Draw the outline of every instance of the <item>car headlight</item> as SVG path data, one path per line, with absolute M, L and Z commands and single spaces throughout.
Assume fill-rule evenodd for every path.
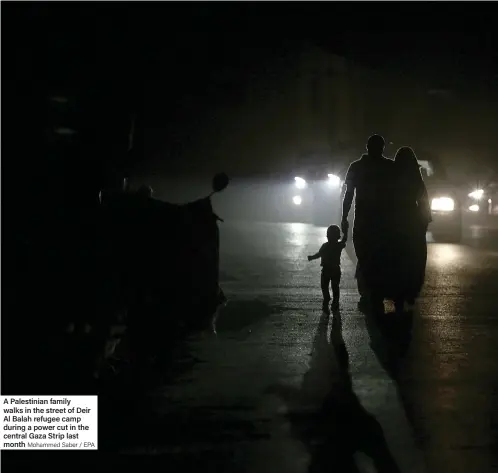
M 475 204 L 474 205 L 470 205 L 469 207 L 469 211 L 474 212 L 478 212 L 480 209 L 479 205 Z
M 483 189 L 478 189 L 468 194 L 468 196 L 476 200 L 480 200 L 483 197 L 484 191 Z
M 449 197 L 440 197 L 432 199 L 431 204 L 431 210 L 438 211 L 453 211 L 455 207 L 455 203 L 453 199 Z
M 307 184 L 305 180 L 306 179 L 304 179 L 300 177 L 295 177 L 295 184 L 298 189 L 303 189 L 305 188 Z
M 299 196 L 294 196 L 292 200 L 295 205 L 301 205 L 302 201 L 302 198 Z
M 328 174 L 328 180 L 327 182 L 330 187 L 336 188 L 340 186 L 340 177 L 336 175 L 332 174 Z

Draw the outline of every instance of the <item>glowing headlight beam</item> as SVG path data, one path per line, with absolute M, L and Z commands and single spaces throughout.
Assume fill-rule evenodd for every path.
M 295 184 L 298 189 L 303 189 L 306 187 L 306 183 L 305 179 L 304 179 L 300 177 L 295 177 L 294 180 L 295 180 Z
M 478 189 L 468 194 L 468 196 L 476 200 L 480 200 L 483 197 L 484 191 L 483 189 Z
M 301 205 L 302 201 L 302 198 L 299 196 L 294 196 L 292 200 L 295 205 Z
M 336 175 L 332 174 L 328 174 L 328 185 L 332 187 L 339 187 L 340 183 L 340 177 Z
M 432 199 L 431 205 L 431 209 L 435 211 L 453 211 L 455 207 L 455 203 L 453 199 L 448 197 L 440 197 Z
M 478 212 L 480 208 L 479 205 L 475 204 L 470 206 L 469 207 L 469 211 L 476 212 Z

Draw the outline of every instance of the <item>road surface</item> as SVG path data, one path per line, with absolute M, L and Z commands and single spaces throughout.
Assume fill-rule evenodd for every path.
M 148 416 L 136 427 L 129 426 L 129 443 L 121 449 L 122 455 L 80 453 L 81 463 L 99 471 L 169 471 L 177 473 L 206 470 L 221 473 L 312 473 L 316 472 L 489 473 L 498 471 L 498 314 L 495 300 L 498 293 L 498 250 L 459 245 L 430 243 L 426 285 L 410 324 L 389 314 L 379 327 L 358 311 L 358 300 L 350 251 L 342 253 L 343 276 L 340 312 L 329 317 L 321 313 L 321 294 L 319 286 L 319 261 L 308 262 L 305 256 L 316 252 L 324 240 L 326 229 L 303 224 L 226 224 L 221 224 L 221 283 L 230 301 L 217 318 L 217 334 L 206 333 L 189 341 L 189 350 L 194 362 L 152 396 L 147 405 Z M 120 430 L 128 428 L 125 421 Z

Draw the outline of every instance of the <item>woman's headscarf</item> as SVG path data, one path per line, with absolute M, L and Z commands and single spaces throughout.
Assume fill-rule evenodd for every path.
M 413 173 L 421 177 L 420 166 L 418 162 L 417 158 L 412 148 L 408 147 L 400 147 L 396 153 L 394 160 L 398 169 L 403 172 L 409 173 Z
M 427 195 L 427 193 L 417 158 L 412 148 L 408 147 L 402 147 L 398 149 L 394 158 L 395 164 L 397 171 L 397 177 L 399 185 L 406 197 L 414 195 L 416 200 L 425 199 Z

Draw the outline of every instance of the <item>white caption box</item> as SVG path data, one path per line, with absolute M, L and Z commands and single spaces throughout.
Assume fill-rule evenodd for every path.
M 0 435 L 0 450 L 98 450 L 98 396 L 0 396 L 0 418 L 1 422 Z

